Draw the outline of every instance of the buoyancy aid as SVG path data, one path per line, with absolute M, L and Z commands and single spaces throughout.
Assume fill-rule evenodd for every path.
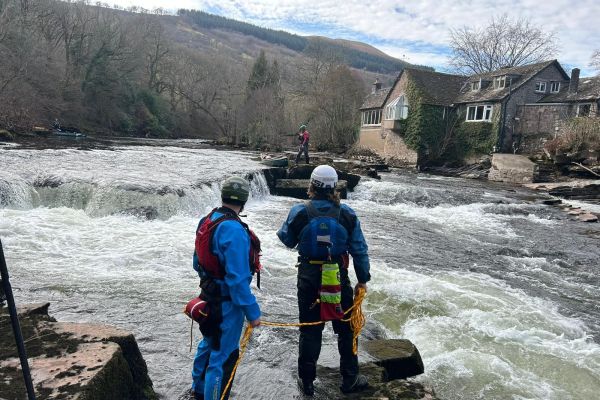
M 327 211 L 321 212 L 309 200 L 305 205 L 308 216 L 308 222 L 301 232 L 299 246 L 300 254 L 310 262 L 319 265 L 321 269 L 321 283 L 319 291 L 319 297 L 315 303 L 320 303 L 320 317 L 322 321 L 338 320 L 343 319 L 344 315 L 341 305 L 341 291 L 340 268 L 348 268 L 348 258 L 347 247 L 348 233 L 345 227 L 340 224 L 341 206 L 333 204 Z
M 347 256 L 348 248 L 348 240 L 349 234 L 347 230 L 340 222 L 341 206 L 333 204 L 326 212 L 321 212 L 315 207 L 311 201 L 305 203 L 308 216 L 308 223 L 304 226 L 299 235 L 299 239 L 298 248 L 300 256 L 309 260 L 327 260 L 330 258 L 335 258 Z
M 220 348 L 222 313 L 222 301 L 231 301 L 231 297 L 221 295 L 221 285 L 216 280 L 223 280 L 226 274 L 225 267 L 221 264 L 217 255 L 211 249 L 214 233 L 219 224 L 228 220 L 234 220 L 240 223 L 249 235 L 250 243 L 249 262 L 251 274 L 257 273 L 257 285 L 260 289 L 260 271 L 262 267 L 260 261 L 261 249 L 260 240 L 247 224 L 241 221 L 238 215 L 230 209 L 222 207 L 213 209 L 208 215 L 201 220 L 196 234 L 195 249 L 200 268 L 203 273 L 200 284 L 201 292 L 199 296 L 191 300 L 187 304 L 184 312 L 191 318 L 199 324 L 200 330 L 205 337 L 213 337 L 212 348 L 216 350 Z M 212 217 L 215 212 L 224 214 L 212 221 Z
M 215 231 L 219 224 L 227 220 L 233 220 L 239 222 L 244 228 L 249 235 L 250 243 L 249 261 L 250 271 L 252 275 L 257 274 L 257 285 L 260 289 L 260 271 L 262 268 L 260 260 L 261 250 L 260 240 L 256 235 L 239 217 L 236 213 L 226 208 L 214 208 L 200 223 L 196 235 L 195 247 L 196 253 L 200 267 L 207 276 L 214 279 L 224 279 L 226 273 L 225 268 L 220 262 L 218 256 L 212 251 L 212 241 Z M 212 216 L 216 212 L 223 214 L 214 220 L 212 220 Z

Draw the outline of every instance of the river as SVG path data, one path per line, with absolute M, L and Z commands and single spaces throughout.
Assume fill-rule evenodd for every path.
M 368 322 L 364 335 L 411 339 L 421 352 L 426 372 L 417 379 L 433 386 L 442 399 L 593 399 L 600 393 L 600 227 L 573 221 L 555 208 L 537 204 L 529 192 L 500 185 L 393 170 L 378 181 L 364 178 L 346 202 L 358 212 L 370 249 L 373 276 L 365 306 Z M 189 142 L 170 146 L 117 146 L 105 149 L 70 148 L 42 150 L 0 146 L 0 232 L 18 303 L 51 301 L 51 312 L 58 320 L 112 324 L 134 332 L 158 393 L 165 399 L 175 399 L 189 387 L 193 353 L 189 353 L 190 324 L 181 312 L 183 304 L 196 293 L 198 281 L 191 266 L 195 228 L 199 218 L 218 203 L 220 182 L 232 173 L 252 176 L 252 192 L 246 219 L 262 239 L 264 248 L 262 290 L 254 289 L 267 320 L 294 321 L 296 317 L 294 252 L 281 245 L 274 234 L 297 199 L 270 196 L 260 166 L 249 153 L 191 147 Z M 295 376 L 297 332 L 293 330 L 257 328 L 235 382 L 233 399 L 298 399 Z M 320 364 L 337 365 L 335 337 L 327 327 Z

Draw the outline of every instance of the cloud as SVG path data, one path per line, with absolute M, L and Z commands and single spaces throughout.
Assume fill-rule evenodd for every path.
M 405 53 L 413 63 L 424 63 L 440 67 L 446 63 L 448 50 L 449 30 L 464 26 L 479 27 L 485 25 L 491 17 L 506 13 L 513 18 L 525 17 L 549 32 L 555 32 L 560 46 L 558 57 L 562 63 L 584 67 L 588 65 L 593 50 L 599 47 L 600 27 L 598 21 L 600 14 L 600 0 L 580 0 L 574 4 L 571 0 L 479 0 L 423 0 L 403 3 L 398 0 L 347 0 L 343 2 L 336 0 L 254 0 L 250 1 L 230 0 L 113 0 L 114 3 L 129 5 L 135 4 L 150 8 L 161 6 L 168 9 L 191 8 L 215 11 L 221 15 L 246 21 L 270 28 L 289 30 L 301 34 L 318 34 L 364 41 L 398 57 Z

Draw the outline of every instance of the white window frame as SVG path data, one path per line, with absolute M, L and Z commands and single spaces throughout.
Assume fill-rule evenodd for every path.
M 579 103 L 581 104 L 577 104 L 577 109 L 576 116 L 578 117 L 582 116 L 580 114 L 581 107 L 584 106 L 589 106 L 589 113 L 586 115 L 584 116 L 591 116 L 592 110 L 592 103 Z
M 381 118 L 382 110 L 380 109 L 372 109 L 370 110 L 366 110 L 361 113 L 361 126 L 380 126 L 381 124 Z
M 538 93 L 546 93 L 547 87 L 547 82 L 545 81 L 536 81 L 535 84 L 535 92 Z
M 560 82 L 555 81 L 551 81 L 553 82 L 550 82 L 550 92 L 553 93 L 559 93 L 560 91 Z
M 400 95 L 386 106 L 384 110 L 384 120 L 400 120 L 408 118 L 408 103 L 406 98 L 404 95 Z
M 466 122 L 491 122 L 493 114 L 493 105 L 489 104 L 479 104 L 475 105 L 467 106 Z M 478 109 L 481 109 L 481 117 L 479 120 L 477 117 L 478 113 Z M 472 118 L 471 116 L 472 113 Z
M 480 80 L 472 82 L 471 83 L 471 91 L 479 91 L 481 88 L 481 78 Z
M 494 90 L 497 90 L 502 89 L 506 87 L 507 76 L 505 75 L 501 76 L 494 77 L 493 82 L 493 86 Z

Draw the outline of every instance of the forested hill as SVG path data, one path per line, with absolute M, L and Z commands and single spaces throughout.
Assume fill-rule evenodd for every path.
M 410 64 L 387 55 L 376 49 L 371 47 L 370 51 L 358 49 L 357 43 L 348 41 L 336 41 L 331 39 L 314 36 L 310 37 L 301 36 L 284 31 L 265 28 L 244 22 L 195 10 L 180 9 L 177 14 L 200 29 L 223 29 L 254 37 L 269 43 L 282 46 L 297 52 L 303 52 L 316 41 L 328 51 L 336 54 L 343 59 L 346 64 L 354 68 L 380 73 L 397 73 Z M 360 42 L 360 47 L 365 48 L 370 46 Z
M 182 10 L 176 16 L 137 7 L 117 8 L 80 1 L 38 0 L 23 7 L 22 0 L 0 0 L 0 134 L 4 129 L 9 134 L 44 130 L 33 127 L 49 128 L 56 119 L 63 126 L 77 127 L 89 135 L 120 135 L 154 137 L 193 137 L 216 138 L 242 145 L 275 148 L 291 144 L 299 124 L 309 124 L 312 144 L 319 148 L 348 147 L 354 142 L 360 125 L 359 108 L 376 78 L 388 87 L 407 64 L 362 43 L 317 37 L 304 37 L 285 32 L 266 29 L 198 11 Z

